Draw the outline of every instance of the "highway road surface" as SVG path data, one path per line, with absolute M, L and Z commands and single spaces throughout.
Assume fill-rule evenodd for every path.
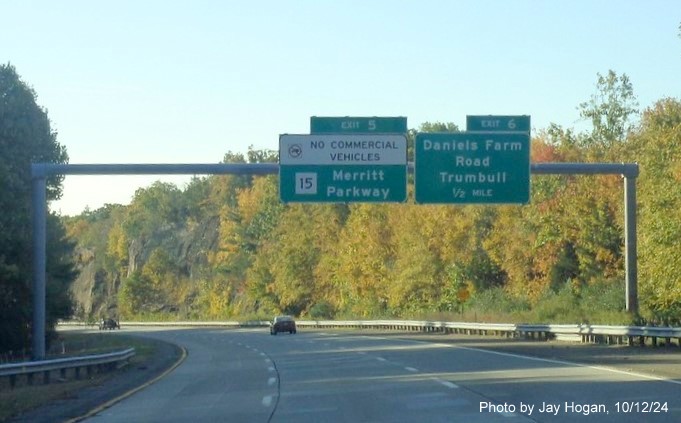
M 91 423 L 170 422 L 482 422 L 681 422 L 681 381 L 598 366 L 583 365 L 561 360 L 543 359 L 440 342 L 431 338 L 419 339 L 368 332 L 299 330 L 297 334 L 269 335 L 268 329 L 236 329 L 126 328 L 125 333 L 141 332 L 148 336 L 176 343 L 186 348 L 188 356 L 180 366 L 161 380 L 88 419 Z

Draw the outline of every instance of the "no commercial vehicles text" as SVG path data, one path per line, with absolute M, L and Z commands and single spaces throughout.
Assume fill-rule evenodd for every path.
M 388 140 L 347 140 L 335 139 L 328 142 L 328 145 L 333 151 L 328 154 L 332 162 L 345 162 L 349 161 L 362 162 L 376 162 L 381 161 L 380 150 L 398 150 L 399 148 L 394 141 Z M 325 149 L 327 144 L 324 140 L 317 140 L 310 143 L 311 148 L 316 149 Z M 368 150 L 363 152 L 360 150 Z

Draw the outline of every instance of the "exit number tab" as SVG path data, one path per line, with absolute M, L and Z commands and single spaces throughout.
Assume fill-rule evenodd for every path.
M 530 120 L 530 116 L 526 115 L 467 115 L 466 125 L 467 131 L 471 132 L 490 131 L 495 132 L 499 131 L 522 132 L 529 133 L 531 129 Z

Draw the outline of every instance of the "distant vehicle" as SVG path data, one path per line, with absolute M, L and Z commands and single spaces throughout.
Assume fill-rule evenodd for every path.
M 294 319 L 290 316 L 276 316 L 270 324 L 270 335 L 277 335 L 278 332 L 288 332 L 291 334 L 296 334 L 296 324 Z
M 109 330 L 120 329 L 120 324 L 115 320 L 111 318 L 103 319 L 105 318 L 101 319 L 98 326 L 100 331 L 101 330 Z

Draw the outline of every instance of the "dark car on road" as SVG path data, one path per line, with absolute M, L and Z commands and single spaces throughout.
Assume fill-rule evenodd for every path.
M 291 334 L 296 334 L 296 324 L 294 319 L 290 316 L 276 316 L 270 324 L 270 335 L 276 335 L 280 332 L 288 332 Z
M 98 326 L 100 331 L 101 330 L 105 330 L 105 329 L 109 330 L 120 329 L 120 324 L 115 319 L 111 318 L 109 318 L 103 319 L 105 318 L 101 319 Z

